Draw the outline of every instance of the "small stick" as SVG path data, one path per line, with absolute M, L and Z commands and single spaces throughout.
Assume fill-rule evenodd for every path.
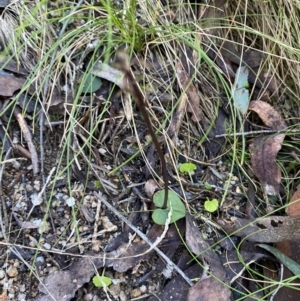
M 288 132 L 295 133 L 299 133 L 300 131 L 300 129 L 296 130 L 286 129 L 283 129 L 279 130 L 260 130 L 247 132 L 243 132 L 228 134 L 224 133 L 226 134 L 215 135 L 214 138 L 228 137 L 239 136 L 253 135 L 257 134 L 270 133 L 290 133 Z
M 141 112 L 151 137 L 160 159 L 162 168 L 162 172 L 163 180 L 165 184 L 165 190 L 163 209 L 167 209 L 168 191 L 168 183 L 166 163 L 163 153 L 158 140 L 154 131 L 149 117 L 147 112 L 146 107 L 144 96 L 140 89 L 138 84 L 127 64 L 123 52 L 118 56 L 121 61 L 121 66 L 122 70 L 125 74 L 130 82 L 131 88 L 132 89 L 128 88 L 135 98 L 139 109 Z

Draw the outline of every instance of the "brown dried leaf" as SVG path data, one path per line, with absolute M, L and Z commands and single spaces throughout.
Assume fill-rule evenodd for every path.
M 190 288 L 188 292 L 187 301 L 204 301 L 202 300 L 209 301 L 227 301 L 231 300 L 231 296 L 230 287 L 226 287 L 223 283 L 218 281 L 215 279 L 210 277 L 199 281 L 192 287 Z
M 16 61 L 8 57 L 2 56 L 0 54 L 0 69 L 2 70 L 6 70 L 20 75 L 27 76 L 29 75 L 29 73 L 25 68 L 21 67 L 19 63 Z M 2 7 L 1 4 L 1 0 L 0 1 L 0 7 Z M 7 2 L 9 1 L 5 1 L 3 2 Z
M 294 193 L 291 199 L 287 208 L 286 209 L 287 214 L 290 216 L 300 216 L 300 184 L 299 186 L 298 184 L 297 189 Z
M 264 123 L 273 130 L 280 130 L 286 128 L 286 124 L 285 122 L 277 111 L 269 104 L 260 100 L 250 101 L 249 109 L 257 113 Z
M 300 258 L 299 239 L 297 240 L 288 240 L 276 243 L 276 248 L 283 253 L 296 262 L 300 264 Z M 274 300 L 279 301 L 283 300 L 287 301 L 300 300 L 300 291 L 292 289 L 291 287 L 282 287 L 275 296 Z M 286 209 L 288 216 L 300 216 L 300 184 L 290 200 L 289 205 Z M 283 272 L 282 279 L 285 280 L 295 275 L 292 272 L 286 268 L 285 268 Z M 298 278 L 292 281 L 299 285 L 300 281 Z M 280 279 L 275 279 L 278 280 Z
M 218 280 L 213 277 L 209 276 L 209 278 L 202 279 L 195 285 L 191 288 L 189 290 L 187 301 L 198 300 L 216 301 L 214 300 L 223 301 L 229 300 L 231 295 L 229 283 L 225 270 L 222 264 L 221 260 L 217 254 L 212 250 L 207 242 L 203 240 L 202 236 L 198 228 L 194 223 L 193 218 L 187 213 L 186 220 L 186 241 L 187 245 L 192 252 L 197 255 L 204 251 L 204 253 L 200 256 L 208 263 L 210 270 L 213 274 Z
M 254 173 L 259 180 L 265 192 L 270 195 L 274 195 L 278 194 L 281 180 L 281 173 L 276 163 L 276 157 L 279 150 L 280 150 L 286 134 L 279 134 L 266 137 L 258 137 L 250 146 L 250 150 L 252 153 L 251 158 L 251 162 Z M 257 100 L 250 102 L 249 110 L 256 112 L 267 126 L 274 130 L 280 130 L 286 128 L 285 122 L 277 111 L 272 106 L 265 102 Z
M 266 194 L 271 195 L 275 195 L 279 193 L 280 184 L 281 180 L 281 173 L 279 168 L 276 163 L 276 157 L 279 150 L 280 150 L 286 134 L 279 134 L 274 136 L 260 137 L 256 139 L 250 146 L 249 148 L 252 153 L 251 158 L 251 162 L 254 174 L 259 180 Z
M 234 218 L 231 222 L 225 221 L 219 218 L 216 221 L 223 229 L 226 233 L 231 234 L 242 237 L 247 237 L 247 240 L 256 242 L 269 243 L 273 243 L 282 241 L 287 240 L 300 239 L 300 216 L 294 217 L 272 216 L 257 220 L 250 220 L 238 218 Z
M 62 300 L 67 301 L 71 300 L 74 296 L 77 290 L 85 284 L 83 283 L 89 282 L 91 278 L 95 273 L 95 269 L 96 270 L 104 266 L 104 265 L 109 266 L 111 260 L 105 259 L 105 255 L 103 252 L 99 254 L 89 254 L 85 257 L 76 262 L 73 262 L 69 270 L 62 271 L 57 271 L 47 276 L 44 280 L 39 286 L 39 291 L 45 294 L 30 300 L 39 301 L 45 301 Z M 106 256 L 109 257 L 110 253 Z M 91 257 L 87 256 L 91 255 Z
M 22 78 L 19 78 L 11 74 L 6 74 L 8 73 L 2 74 L 1 72 L 0 77 L 0 96 L 7 97 L 9 97 L 13 95 L 15 91 L 20 90 L 24 84 L 25 82 L 26 81 Z
M 200 98 L 195 87 L 191 81 L 191 77 L 190 76 L 186 71 L 184 67 L 184 62 L 188 59 L 184 58 L 183 58 L 185 54 L 181 51 L 181 62 L 178 63 L 177 68 L 177 76 L 178 82 L 181 86 L 182 90 L 185 91 L 188 96 L 188 100 L 187 111 L 192 114 L 191 118 L 194 122 L 198 122 L 203 119 L 203 116 L 202 111 L 200 108 Z M 193 57 L 190 57 L 191 62 L 193 62 Z
M 154 250 L 149 251 L 150 246 L 141 240 L 142 241 L 135 242 L 128 246 L 128 243 L 122 244 L 116 251 L 116 255 L 113 261 L 113 266 L 114 270 L 120 272 L 124 272 L 135 266 L 142 261 L 148 260 L 149 256 L 153 254 Z M 154 242 L 157 238 L 162 235 L 164 228 L 155 224 L 154 224 L 147 234 L 147 236 L 150 240 Z

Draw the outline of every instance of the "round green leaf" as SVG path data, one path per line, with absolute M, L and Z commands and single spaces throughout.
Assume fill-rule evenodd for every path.
M 156 224 L 161 225 L 165 225 L 166 221 L 168 217 L 169 210 L 166 210 L 158 208 L 159 209 L 154 210 L 154 212 L 152 214 L 152 219 Z
M 212 213 L 213 212 L 214 212 L 218 209 L 219 205 L 218 200 L 216 199 L 211 199 L 213 200 L 209 200 L 205 201 L 204 206 L 205 210 Z
M 98 276 L 98 275 L 93 277 L 93 282 L 96 287 L 108 287 L 112 282 L 111 278 L 103 276 Z
M 83 85 L 82 89 L 82 93 L 92 93 L 96 91 L 100 88 L 102 84 L 102 80 L 94 75 L 90 73 L 86 74 L 88 75 L 82 76 L 81 81 L 82 81 L 81 84 Z
M 156 206 L 160 208 L 153 211 L 152 218 L 155 223 L 159 225 L 163 225 L 166 223 L 170 209 L 171 211 L 171 218 L 170 223 L 173 223 L 178 220 L 186 216 L 186 210 L 184 205 L 177 194 L 173 191 L 169 190 L 168 193 L 167 209 L 159 209 L 163 206 L 164 202 L 164 197 L 165 193 L 164 190 L 162 190 L 157 192 L 153 195 L 153 201 Z
M 179 171 L 182 173 L 191 173 L 198 168 L 197 167 L 195 164 L 191 163 L 184 163 L 180 165 Z

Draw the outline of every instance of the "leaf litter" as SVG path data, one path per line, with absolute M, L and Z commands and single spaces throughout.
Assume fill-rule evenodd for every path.
M 298 213 L 290 213 L 290 217 L 274 216 L 248 219 L 236 216 L 243 213 L 244 200 L 242 194 L 246 178 L 233 175 L 223 156 L 218 157 L 226 138 L 215 138 L 217 133 L 225 136 L 232 120 L 224 103 L 227 99 L 224 92 L 216 93 L 220 86 L 215 82 L 208 84 L 201 76 L 197 68 L 206 68 L 192 49 L 179 43 L 173 43 L 172 47 L 178 52 L 173 73 L 166 67 L 170 61 L 164 56 L 160 64 L 154 64 L 156 53 L 145 64 L 141 58 L 136 66 L 131 62 L 136 80 L 127 81 L 125 69 L 116 64 L 104 63 L 100 60 L 90 70 L 83 68 L 91 85 L 84 84 L 79 103 L 73 103 L 74 87 L 67 87 L 63 79 L 55 85 L 51 82 L 48 87 L 51 92 L 48 98 L 32 85 L 15 100 L 14 96 L 24 87 L 25 78 L 31 73 L 14 61 L 1 58 L 0 68 L 4 70 L 0 75 L 1 112 L 13 101 L 19 106 L 13 112 L 19 126 L 0 134 L 8 154 L 15 128 L 21 129 L 25 142 L 20 143 L 31 163 L 22 166 L 32 171 L 32 177 L 27 177 L 21 185 L 8 183 L 11 176 L 1 177 L 1 196 L 13 195 L 8 207 L 3 206 L 4 215 L 11 211 L 14 226 L 27 231 L 23 239 L 32 248 L 38 250 L 36 262 L 26 263 L 34 254 L 26 255 L 21 244 L 11 253 L 40 280 L 39 294 L 35 291 L 30 300 L 71 300 L 78 293 L 82 293 L 95 274 L 101 274 L 96 270 L 106 268 L 110 279 L 117 281 L 118 275 L 134 277 L 135 283 L 150 283 L 154 289 L 148 291 L 164 300 L 230 300 L 234 298 L 230 286 L 237 281 L 234 276 L 228 278 L 230 262 L 224 268 L 222 260 L 212 245 L 222 232 L 205 213 L 205 199 L 212 199 L 218 214 L 225 215 L 228 219 L 216 218 L 217 223 L 229 234 L 235 235 L 229 239 L 236 248 L 236 237 L 246 238 L 250 244 L 241 245 L 247 249 L 241 252 L 247 265 L 257 261 L 266 256 L 252 246 L 257 242 L 271 243 L 299 239 L 298 227 L 299 221 Z M 206 52 L 223 72 L 226 81 L 237 88 L 233 91 L 234 104 L 244 117 L 250 111 L 257 113 L 264 124 L 274 131 L 286 130 L 285 122 L 279 113 L 269 104 L 260 100 L 253 100 L 253 95 L 260 95 L 262 99 L 277 94 L 279 88 L 275 78 L 268 71 L 263 50 L 258 51 L 249 46 L 226 41 L 221 44 L 212 45 Z M 149 217 L 154 209 L 152 195 L 163 186 L 159 179 L 163 157 L 157 158 L 157 146 L 151 146 L 147 156 L 151 160 L 145 164 L 145 158 L 139 155 L 135 143 L 128 140 L 132 120 L 137 119 L 138 141 L 147 141 L 144 137 L 149 129 L 132 104 L 128 92 L 136 85 L 146 90 L 148 111 L 156 122 L 175 103 L 169 99 L 176 98 L 176 106 L 167 123 L 170 143 L 163 134 L 158 140 L 169 160 L 167 165 L 170 182 L 164 179 L 164 185 L 171 184 L 176 194 L 186 202 L 180 204 L 182 210 L 186 207 L 208 225 L 195 220 L 184 211 L 175 225 L 168 225 L 172 220 L 168 213 L 161 225 L 154 224 Z M 50 178 L 52 166 L 58 167 L 56 176 L 63 181 L 55 184 L 55 196 L 45 185 L 38 189 L 39 199 L 34 199 L 36 193 L 32 183 L 38 179 L 41 168 L 45 179 L 44 158 L 37 155 L 37 149 L 44 147 L 43 142 L 37 147 L 36 129 L 27 123 L 39 110 L 63 116 L 66 120 L 59 119 L 63 127 L 67 126 L 70 108 L 81 107 L 80 113 L 72 129 L 71 156 L 59 162 L 51 160 L 57 156 L 47 150 L 46 171 Z M 267 195 L 278 195 L 282 179 L 276 160 L 286 134 L 277 134 L 255 138 L 250 146 L 252 170 Z M 224 1 L 215 1 L 208 7 L 200 7 L 198 12 L 214 24 L 220 24 L 218 17 L 225 16 Z M 218 106 L 217 116 L 214 125 L 209 123 L 213 110 L 206 111 L 202 93 L 206 90 L 207 95 L 222 99 L 222 106 Z M 172 160 L 192 161 L 196 167 L 190 179 L 183 178 L 171 164 Z M 156 91 L 149 91 L 143 80 L 150 74 L 156 73 L 161 79 Z M 49 126 L 55 126 L 55 130 L 48 136 L 49 140 L 55 140 L 60 133 L 59 141 L 66 138 L 50 115 L 45 115 Z M 109 293 L 118 301 L 122 292 L 113 282 L 101 299 L 108 298 Z M 43 274 L 37 263 L 47 257 L 56 267 Z M 148 178 L 157 178 L 147 197 L 139 187 Z M 235 248 L 218 240 L 222 251 L 227 250 L 234 260 L 239 261 Z M 109 207 L 101 197 L 102 193 L 109 195 L 111 203 L 127 217 Z M 229 181 L 231 186 L 224 204 L 219 206 L 219 200 Z M 206 132 L 209 141 L 199 145 L 199 124 L 203 127 L 200 131 Z M 86 147 L 90 131 L 97 146 Z M 245 266 L 239 262 L 235 270 L 238 275 L 243 275 Z M 122 165 L 120 174 L 108 171 L 127 161 L 128 166 Z M 62 176 L 65 163 L 72 172 L 69 178 Z M 145 78 L 141 81 L 137 67 L 143 65 Z M 1 126 L 8 123 L 8 116 L 0 113 Z M 43 200 L 52 199 L 51 210 L 46 209 Z M 61 258 L 72 259 L 68 268 L 61 262 Z M 84 60 L 90 60 L 93 53 L 85 50 Z M 148 163 L 157 174 L 144 172 Z M 91 124 L 99 120 L 99 129 L 91 129 Z M 253 90 L 251 103 L 248 90 L 248 81 Z M 204 144 L 205 150 L 200 160 L 197 155 Z M 75 58 L 78 53 L 76 48 L 74 57 L 69 57 L 73 64 L 78 63 Z M 108 102 L 103 98 L 104 93 L 113 95 Z M 41 239 L 42 247 L 37 243 L 38 233 L 42 235 Z M 17 271 L 8 261 L 8 271 Z M 0 221 L 8 230 L 7 218 Z M 210 34 L 219 32 L 217 28 L 207 30 Z M 193 257 L 183 247 L 183 239 Z M 245 292 L 240 282 L 235 288 Z M 207 169 L 203 160 L 214 166 Z M 40 216 L 50 221 L 44 225 Z M 153 296 L 146 295 L 141 297 L 155 300 Z M 166 94 L 164 106 L 158 106 L 163 99 Z M 207 43 L 206 36 L 197 38 Z M 161 286 L 155 286 L 153 281 L 158 281 Z M 80 82 L 81 69 L 76 80 Z M 150 270 L 142 271 L 149 264 Z M 91 252 L 86 246 L 93 245 Z M 99 154 L 100 147 L 106 150 Z M 129 159 L 128 154 L 137 157 Z M 236 184 L 243 179 L 244 184 Z M 127 151 L 119 153 L 120 148 Z M 155 274 L 154 280 L 148 280 Z M 133 290 L 128 295 L 134 296 Z
M 250 146 L 251 156 L 251 162 L 254 173 L 259 180 L 266 194 L 270 195 L 274 195 L 278 194 L 281 181 L 281 173 L 279 167 L 277 166 L 276 159 L 277 154 L 280 149 L 285 138 L 285 133 L 267 136 L 257 137 Z M 250 102 L 249 110 L 256 112 L 266 125 L 273 130 L 282 130 L 286 128 L 286 124 L 278 112 L 269 104 L 258 100 Z

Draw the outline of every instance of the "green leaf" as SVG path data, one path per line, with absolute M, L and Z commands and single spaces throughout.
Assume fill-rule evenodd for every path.
M 205 181 L 204 186 L 206 190 L 211 190 L 212 189 L 211 185 L 207 182 L 206 183 Z
M 86 75 L 81 77 L 81 85 L 83 85 L 82 89 L 82 93 L 92 93 L 96 91 L 100 88 L 102 84 L 102 80 L 94 75 L 90 73 L 89 73 Z
M 219 205 L 219 204 L 217 199 L 214 199 L 210 200 L 206 200 L 204 204 L 204 207 L 206 211 L 211 212 L 211 213 L 216 211 L 218 209 Z
M 93 277 L 93 282 L 96 287 L 108 287 L 112 282 L 111 278 L 103 276 L 98 276 L 98 275 Z
M 284 264 L 292 273 L 300 278 L 300 265 L 296 262 L 281 252 L 277 249 L 271 246 L 263 244 L 258 244 L 258 246 L 265 249 L 270 252 Z
M 94 181 L 94 187 L 98 189 L 102 187 L 102 186 L 101 182 L 97 180 L 98 181 Z
M 197 167 L 195 164 L 191 163 L 184 163 L 180 165 L 179 171 L 182 173 L 186 173 L 190 174 L 191 173 L 198 168 Z
M 153 203 L 159 208 L 155 209 L 152 215 L 152 218 L 155 223 L 159 225 L 165 225 L 166 222 L 168 218 L 169 213 L 171 210 L 171 218 L 170 223 L 173 223 L 178 220 L 186 216 L 186 210 L 184 205 L 177 194 L 173 191 L 169 190 L 168 193 L 167 209 L 162 209 L 164 202 L 164 197 L 165 193 L 164 190 L 162 190 L 157 192 L 153 195 Z
M 246 66 L 242 66 L 237 69 L 236 74 L 234 86 L 233 97 L 234 106 L 243 114 L 244 116 L 247 111 L 249 103 L 249 92 L 247 88 L 249 86 L 248 81 L 249 70 Z

